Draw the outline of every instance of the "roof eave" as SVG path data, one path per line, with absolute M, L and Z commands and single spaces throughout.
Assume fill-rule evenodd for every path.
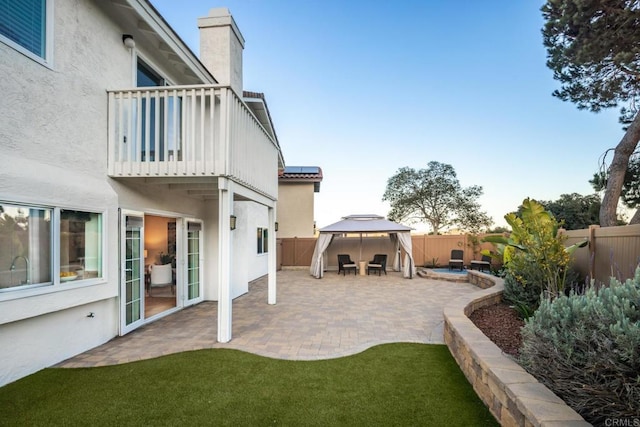
M 199 79 L 204 83 L 217 84 L 217 80 L 188 46 L 168 23 L 155 7 L 151 4 L 149 0 L 124 0 L 138 15 L 140 18 L 149 28 L 144 30 L 155 32 L 158 36 L 180 59 L 189 70 Z

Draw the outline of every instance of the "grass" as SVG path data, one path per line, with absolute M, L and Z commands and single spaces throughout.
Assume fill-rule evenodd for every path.
M 235 350 L 223 349 L 203 350 L 181 353 L 150 360 L 108 367 L 72 369 L 49 368 L 0 388 L 0 426 L 59 425 L 268 425 L 431 426 L 453 425 L 476 426 L 494 426 L 498 425 L 488 410 L 479 399 L 444 345 L 408 344 L 383 344 L 352 356 L 336 359 L 316 361 L 290 361 L 271 359 Z

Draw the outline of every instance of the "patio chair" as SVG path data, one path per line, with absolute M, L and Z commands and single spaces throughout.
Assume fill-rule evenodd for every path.
M 367 270 L 367 274 L 369 274 L 371 270 L 379 272 L 378 273 L 380 277 L 382 272 L 384 272 L 386 276 L 386 270 L 387 254 L 375 254 L 373 260 L 368 262 Z
M 459 268 L 462 272 L 464 268 L 464 254 L 463 250 L 459 250 L 455 249 L 451 250 L 451 254 L 449 262 L 449 270 L 451 270 L 455 268 Z
M 163 265 L 150 265 L 151 272 L 150 277 L 149 292 L 149 296 L 152 296 L 151 292 L 154 287 L 163 287 L 170 286 L 172 294 L 176 293 L 175 292 L 173 278 L 172 264 L 167 264 Z
M 491 272 L 491 256 L 486 255 L 482 255 L 482 259 L 480 261 L 476 260 L 472 260 L 470 264 L 471 269 L 476 269 L 480 271 L 484 271 L 486 269 Z
M 342 271 L 344 276 L 347 273 L 345 272 L 353 270 L 355 276 L 357 272 L 357 266 L 355 262 L 351 260 L 350 255 L 346 254 L 338 254 L 338 275 Z

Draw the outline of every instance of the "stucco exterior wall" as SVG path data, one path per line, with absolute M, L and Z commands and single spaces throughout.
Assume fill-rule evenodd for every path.
M 267 274 L 268 258 L 271 254 L 267 253 L 257 254 L 257 228 L 268 228 L 268 212 L 267 207 L 253 202 L 234 202 L 234 212 L 237 217 L 237 229 L 233 231 L 233 267 L 232 271 L 233 289 L 232 298 L 235 298 L 247 292 L 248 292 L 248 283 L 253 280 Z M 274 230 L 269 230 L 270 234 Z
M 233 299 L 248 292 L 248 282 L 267 274 L 269 254 L 257 254 L 257 227 L 268 228 L 268 208 L 255 202 L 237 201 L 233 205 L 233 213 L 237 218 L 236 229 L 231 232 L 232 246 L 231 294 Z M 218 232 L 217 227 L 212 227 L 205 228 L 205 252 L 212 255 L 211 262 L 206 262 L 204 275 L 205 279 L 204 299 L 218 301 L 217 256 L 218 246 Z M 218 218 L 217 209 L 208 209 L 204 215 L 205 223 L 217 224 Z
M 284 183 L 280 182 L 278 189 L 278 199 L 277 220 L 279 227 L 277 234 L 277 238 L 300 237 L 314 237 L 314 183 Z
M 0 140 L 3 164 L 0 174 L 0 201 L 95 211 L 103 214 L 105 264 L 102 280 L 63 284 L 0 293 L 0 346 L 3 362 L 0 366 L 0 385 L 4 384 L 105 342 L 118 333 L 117 196 L 106 180 L 106 142 L 107 106 L 105 88 L 115 85 L 131 85 L 131 57 L 118 38 L 120 30 L 89 1 L 70 2 L 57 0 L 54 4 L 54 51 L 52 68 L 45 67 L 0 42 L 0 89 L 2 93 Z M 91 312 L 95 313 L 93 318 L 85 317 Z
M 41 163 L 61 167 L 101 179 L 106 172 L 107 110 L 107 100 L 105 90 L 112 87 L 129 87 L 133 78 L 130 52 L 122 45 L 121 35 L 122 31 L 89 1 L 54 1 L 54 52 L 52 70 L 30 59 L 0 42 L 0 75 L 8 77 L 0 79 L 4 108 L 2 108 L 3 124 L 0 128 L 0 137 L 3 153 L 19 155 Z
M 115 297 L 79 306 L 62 311 L 0 326 L 0 349 L 2 349 L 2 363 L 0 367 L 0 386 L 64 360 L 81 352 L 101 344 L 113 337 L 113 332 L 118 323 L 117 312 L 117 303 Z M 92 312 L 94 317 L 88 317 Z

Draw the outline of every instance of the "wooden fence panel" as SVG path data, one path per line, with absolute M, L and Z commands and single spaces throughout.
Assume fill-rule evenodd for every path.
M 292 238 L 282 238 L 282 255 L 281 257 L 283 266 L 310 266 L 312 257 L 316 242 L 316 238 L 301 238 L 296 237 Z
M 591 277 L 591 258 L 593 260 L 591 244 L 589 247 L 579 248 L 573 253 L 571 260 L 571 264 L 574 269 L 579 272 L 582 277 Z M 575 230 L 563 231 L 567 238 L 564 244 L 566 246 L 570 246 L 589 238 L 589 229 L 584 229 L 582 230 Z
M 629 226 L 597 228 L 595 231 L 595 279 L 600 282 L 609 283 L 609 278 L 612 276 L 621 280 L 625 280 L 633 276 L 636 268 L 640 261 L 640 225 L 633 225 Z
M 465 263 L 468 263 L 467 257 L 469 261 L 472 257 L 466 252 L 470 252 L 470 249 L 466 247 L 466 235 L 417 235 L 412 237 L 412 244 L 414 259 L 417 266 L 447 266 L 451 254 L 451 250 L 456 249 L 462 249 L 465 253 Z
M 593 225 L 590 229 L 566 231 L 567 238 L 566 245 L 574 244 L 587 238 L 590 242 L 588 248 L 577 249 L 572 258 L 572 266 L 584 276 L 590 278 L 595 278 L 596 282 L 608 284 L 612 276 L 624 281 L 633 276 L 636 268 L 640 262 L 640 225 L 628 225 L 630 226 L 608 227 L 601 228 Z
M 276 270 L 281 270 L 283 265 L 282 260 L 282 243 L 283 245 L 282 239 L 276 239 Z

